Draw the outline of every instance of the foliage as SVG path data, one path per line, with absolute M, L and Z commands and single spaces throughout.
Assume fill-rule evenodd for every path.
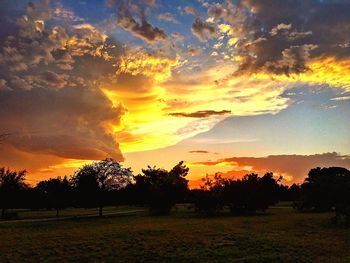
M 3 168 L 0 168 L 0 207 L 2 210 L 1 217 L 4 218 L 5 216 L 6 209 L 20 206 L 24 192 L 24 190 L 29 186 L 25 183 L 25 179 L 26 171 L 24 170 L 18 172 L 14 171 L 9 171 L 11 170 Z
M 296 204 L 296 208 L 301 211 L 309 211 L 322 212 L 334 210 L 335 212 L 335 221 L 338 223 L 344 223 L 348 225 L 350 224 L 350 171 L 344 168 L 339 167 L 319 168 L 319 167 L 310 170 L 307 177 L 301 187 L 301 200 Z
M 102 209 L 108 201 L 108 197 L 110 192 L 124 188 L 131 183 L 133 175 L 130 168 L 123 168 L 119 163 L 112 159 L 107 159 L 87 165 L 86 165 L 76 171 L 71 180 L 72 185 L 75 192 L 78 205 L 85 207 L 99 206 L 99 213 L 102 217 Z
M 54 209 L 57 211 L 56 216 L 60 215 L 59 214 L 59 210 L 65 208 L 69 207 L 71 204 L 71 189 L 69 181 L 66 177 L 62 178 L 58 177 L 59 178 L 52 178 L 48 180 L 42 181 L 38 183 L 34 190 L 36 195 L 40 199 L 36 200 L 41 203 L 40 207 L 44 207 L 47 209 Z
M 135 176 L 135 192 L 139 197 L 139 199 L 143 198 L 149 206 L 152 214 L 166 215 L 170 213 L 171 208 L 178 202 L 182 200 L 186 194 L 188 181 L 185 178 L 189 170 L 182 162 L 180 162 L 169 171 L 159 168 L 147 166 L 148 168 L 142 170 L 142 175 Z
M 196 212 L 207 215 L 214 215 L 228 208 L 234 214 L 253 214 L 259 211 L 263 212 L 278 201 L 293 201 L 295 207 L 302 211 L 336 211 L 336 221 L 350 223 L 350 171 L 344 168 L 336 167 L 311 169 L 307 177 L 302 185 L 283 186 L 280 182 L 281 178 L 275 179 L 272 173 L 267 173 L 261 177 L 254 173 L 248 174 L 240 179 L 224 179 L 218 173 L 213 178 L 209 176 L 204 177 L 201 189 L 188 190 L 188 183 L 186 179 L 189 169 L 181 161 L 169 171 L 160 168 L 147 166 L 140 175 L 133 176 L 130 168 L 124 168 L 117 162 L 112 159 L 106 159 L 81 167 L 70 179 L 64 178 L 57 178 L 39 182 L 35 188 L 29 187 L 25 182 L 26 171 L 15 172 L 4 168 L 0 168 L 0 207 L 2 211 L 2 218 L 12 213 L 5 213 L 9 208 L 55 209 L 58 215 L 59 211 L 67 207 L 99 207 L 99 215 L 102 215 L 103 207 L 109 205 L 148 205 L 152 214 L 164 215 L 169 214 L 176 203 L 189 202 L 194 205 Z
M 310 170 L 307 177 L 301 187 L 301 199 L 298 206 L 298 209 L 304 211 L 314 211 L 318 212 L 329 211 L 333 209 L 337 206 L 350 206 L 350 171 L 344 168 L 339 167 L 321 168 L 318 167 Z
M 222 179 L 219 174 L 215 175 L 214 179 L 210 179 L 208 176 L 203 180 L 204 184 L 201 190 L 193 191 L 193 202 L 197 211 L 208 215 L 212 215 L 216 213 L 225 206 L 228 206 L 232 213 L 237 214 L 250 214 L 255 213 L 258 211 L 265 211 L 270 206 L 276 203 L 279 198 L 279 189 L 278 180 L 275 180 L 272 173 L 267 173 L 262 177 L 260 177 L 256 174 L 249 174 L 240 179 Z
M 206 175 L 206 177 L 202 179 L 203 184 L 201 185 L 201 189 L 197 189 L 191 190 L 190 195 L 190 200 L 193 204 L 197 213 L 203 214 L 207 216 L 212 216 L 214 215 L 223 208 L 222 191 L 222 187 L 225 181 L 225 180 L 221 178 L 221 174 L 215 174 L 213 180 L 210 176 Z

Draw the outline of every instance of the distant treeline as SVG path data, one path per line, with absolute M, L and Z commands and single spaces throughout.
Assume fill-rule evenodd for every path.
M 181 161 L 169 171 L 163 169 L 149 166 L 142 170 L 142 174 L 134 176 L 130 168 L 124 168 L 111 158 L 80 167 L 70 178 L 54 178 L 40 182 L 34 187 L 27 185 L 25 181 L 26 171 L 13 171 L 0 167 L 0 205 L 2 218 L 8 218 L 15 215 L 8 210 L 17 208 L 38 209 L 55 209 L 58 217 L 60 210 L 69 207 L 98 207 L 100 217 L 103 213 L 103 206 L 130 205 L 147 206 L 152 214 L 161 215 L 169 214 L 176 203 L 192 203 L 196 212 L 205 215 L 216 215 L 228 210 L 233 214 L 246 215 L 264 211 L 279 201 L 291 201 L 296 209 L 300 211 L 312 211 L 316 212 L 335 211 L 337 220 L 350 221 L 350 171 L 344 168 L 336 167 L 311 169 L 304 181 L 301 185 L 286 186 L 281 183 L 281 177 L 276 179 L 272 173 L 267 173 L 260 177 L 257 173 L 246 174 L 242 179 L 226 179 L 217 174 L 213 178 L 205 177 L 201 189 L 189 190 L 187 176 L 189 169 Z

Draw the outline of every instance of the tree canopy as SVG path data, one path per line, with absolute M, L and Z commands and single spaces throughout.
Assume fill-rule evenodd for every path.
M 98 206 L 100 216 L 102 216 L 102 210 L 107 200 L 108 192 L 121 189 L 131 183 L 133 176 L 132 172 L 130 168 L 124 168 L 117 162 L 113 159 L 106 159 L 101 161 L 86 165 L 76 171 L 71 180 L 73 188 L 76 190 L 76 196 L 79 204 L 83 206 Z
M 8 169 L 0 168 L 0 207 L 2 211 L 1 215 L 3 219 L 5 216 L 6 209 L 10 208 L 17 207 L 21 201 L 22 193 L 28 186 L 25 181 L 26 172 L 25 170 L 19 171 L 11 171 Z
M 148 166 L 148 169 L 142 169 L 142 175 L 137 175 L 135 178 L 135 184 L 136 194 L 142 194 L 141 198 L 144 198 L 150 207 L 151 213 L 158 214 L 169 214 L 171 209 L 175 204 L 178 201 L 182 200 L 186 194 L 188 181 L 184 178 L 187 176 L 189 170 L 182 161 L 177 164 L 169 171 L 164 169 L 153 167 Z

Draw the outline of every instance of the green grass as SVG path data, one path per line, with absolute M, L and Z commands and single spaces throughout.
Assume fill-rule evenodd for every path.
M 144 212 L 134 215 L 128 215 L 112 217 L 68 220 L 63 221 L 6 223 L 0 224 L 0 262 L 188 262 L 338 262 L 350 262 L 350 229 L 332 226 L 330 222 L 331 214 L 314 214 L 296 213 L 291 208 L 279 209 L 270 209 L 266 215 L 246 217 L 234 217 L 228 216 L 208 218 L 198 217 L 183 207 L 168 217 L 157 217 L 149 216 Z

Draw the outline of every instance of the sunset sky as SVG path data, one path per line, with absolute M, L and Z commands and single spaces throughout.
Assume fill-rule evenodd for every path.
M 136 175 L 147 165 L 170 168 L 183 159 L 190 168 L 189 179 L 197 186 L 201 177 L 219 172 L 226 177 L 240 177 L 247 173 L 272 171 L 277 175 L 282 175 L 285 183 L 302 182 L 309 169 L 318 166 L 337 166 L 350 167 L 350 0 L 345 0 L 178 0 L 93 0 L 29 1 L 1 0 L 0 13 L 0 134 L 10 134 L 0 143 L 0 165 L 16 169 L 26 169 L 28 182 L 33 184 L 43 179 L 71 174 L 84 163 L 111 157 L 132 168 Z

